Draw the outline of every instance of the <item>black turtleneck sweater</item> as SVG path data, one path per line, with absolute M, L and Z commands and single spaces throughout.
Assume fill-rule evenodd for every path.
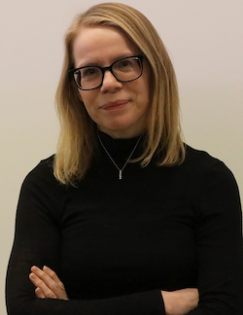
M 67 187 L 59 183 L 53 175 L 53 156 L 40 162 L 26 177 L 21 189 L 17 212 L 15 238 L 8 270 L 6 287 L 8 314 L 13 315 L 144 315 L 166 314 L 160 290 L 176 290 L 184 288 L 198 288 L 201 299 L 197 308 L 187 314 L 194 315 L 243 315 L 243 257 L 241 231 L 241 213 L 239 196 L 237 186 L 230 171 L 223 163 L 204 152 L 195 150 L 186 145 L 186 158 L 183 164 L 175 167 L 157 167 L 153 160 L 146 168 L 141 168 L 139 163 L 128 163 L 123 172 L 123 179 L 119 180 L 118 171 L 98 141 L 99 149 L 97 157 L 84 179 L 77 183 L 76 187 Z M 64 284 L 70 301 L 36 298 L 33 285 L 28 278 L 32 265 L 47 265 L 56 272 Z M 102 141 L 116 163 L 121 169 L 138 139 L 114 140 L 105 134 L 99 133 Z M 142 140 L 132 156 L 137 157 L 142 149 Z

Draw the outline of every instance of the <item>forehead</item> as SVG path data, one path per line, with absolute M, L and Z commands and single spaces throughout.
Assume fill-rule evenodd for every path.
M 120 30 L 116 28 L 112 27 L 101 26 L 93 27 L 84 27 L 83 25 L 80 29 L 74 41 L 73 46 L 73 55 L 76 65 L 81 66 L 85 63 L 90 62 L 105 62 L 109 62 L 113 61 L 117 58 L 128 56 L 133 54 L 137 54 L 139 50 L 135 44 Z

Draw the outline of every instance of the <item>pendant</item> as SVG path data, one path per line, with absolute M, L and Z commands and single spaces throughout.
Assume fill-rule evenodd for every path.
M 119 170 L 119 180 L 123 179 L 122 178 L 122 170 Z

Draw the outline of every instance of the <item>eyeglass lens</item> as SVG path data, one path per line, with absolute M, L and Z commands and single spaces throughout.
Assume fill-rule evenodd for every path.
M 127 82 L 135 80 L 141 75 L 142 67 L 141 60 L 137 57 L 130 57 L 128 58 L 120 59 L 113 64 L 111 68 L 112 73 L 118 81 Z M 101 85 L 103 78 L 103 72 L 100 67 L 94 66 L 88 66 L 77 70 L 74 74 L 74 77 L 77 85 L 82 89 L 92 89 L 97 87 Z

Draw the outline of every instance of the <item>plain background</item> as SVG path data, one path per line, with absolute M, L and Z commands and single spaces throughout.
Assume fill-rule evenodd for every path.
M 0 315 L 6 314 L 4 298 L 5 274 L 13 240 L 15 215 L 20 186 L 27 173 L 42 159 L 54 153 L 59 130 L 59 126 L 54 107 L 54 96 L 62 66 L 63 52 L 63 36 L 74 16 L 101 1 L 61 0 L 0 0 L 0 151 L 0 225 L 1 244 L 0 261 Z M 153 0 L 147 1 L 133 0 L 119 1 L 137 8 L 151 20 L 161 36 L 169 52 L 177 74 L 182 110 L 182 124 L 186 142 L 195 148 L 207 151 L 212 155 L 224 161 L 233 172 L 243 195 L 243 68 L 243 0 Z

